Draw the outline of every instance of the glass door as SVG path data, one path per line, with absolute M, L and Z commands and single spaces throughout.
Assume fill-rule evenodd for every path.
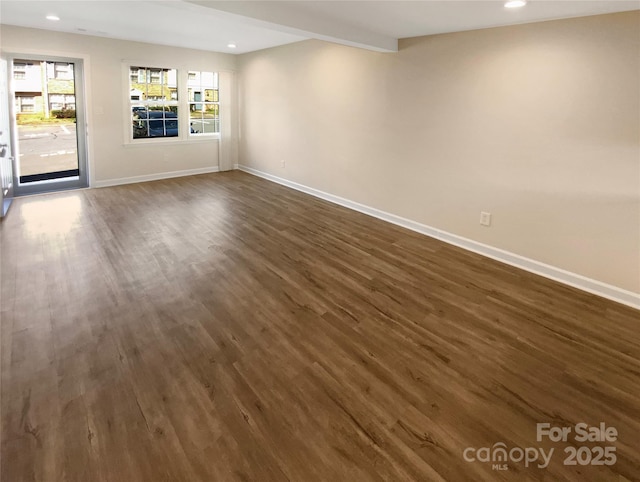
M 13 55 L 11 62 L 11 89 L 13 100 L 14 135 L 15 145 L 15 195 L 45 192 L 88 186 L 86 163 L 86 135 L 82 89 L 82 61 L 78 59 Z
M 13 161 L 10 131 L 11 126 L 8 105 L 9 93 L 7 80 L 8 64 L 3 57 L 0 61 L 0 203 L 0 217 L 5 216 L 10 206 L 13 195 Z

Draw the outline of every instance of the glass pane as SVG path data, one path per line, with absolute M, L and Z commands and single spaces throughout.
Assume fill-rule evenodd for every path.
M 192 103 L 190 106 L 190 134 L 211 134 L 219 132 L 219 104 L 197 103 Z
M 149 137 L 148 132 L 148 121 L 144 120 L 133 120 L 133 139 L 141 138 L 145 138 Z
M 141 101 L 149 100 L 160 101 L 174 101 L 178 100 L 177 79 L 177 69 L 146 68 L 134 66 L 130 68 L 130 98 L 134 101 L 138 100 Z
M 147 118 L 147 110 L 146 106 L 138 105 L 134 105 L 132 108 L 132 112 L 133 118 L 134 120 L 140 118 Z
M 29 61 L 16 59 L 13 64 L 14 70 L 16 67 L 25 74 L 14 80 L 15 92 L 16 118 L 19 149 L 19 156 L 16 169 L 21 183 L 33 182 L 32 176 L 46 176 L 50 174 L 77 170 L 78 166 L 75 101 L 74 64 L 69 62 L 56 62 L 42 59 Z
M 148 72 L 148 82 L 154 84 L 158 84 L 162 83 L 162 70 L 160 69 L 149 69 Z
M 178 115 L 177 106 L 171 106 L 167 107 L 161 106 L 150 106 L 147 108 L 143 107 L 139 108 L 135 107 L 132 110 L 132 130 L 134 139 L 143 138 L 170 137 L 176 137 L 179 133 Z
M 209 87 L 213 88 L 215 86 L 214 81 L 214 73 L 212 72 L 202 72 L 201 75 L 201 79 L 202 79 L 201 83 L 202 87 Z
M 164 83 L 171 89 L 175 90 L 177 87 L 177 70 L 175 69 L 165 69 L 166 75 L 166 77 Z
M 198 111 L 190 111 L 190 134 L 196 134 L 203 133 L 204 125 L 202 112 Z
M 164 109 L 165 113 L 165 117 L 177 117 L 178 107 L 176 106 L 165 106 Z

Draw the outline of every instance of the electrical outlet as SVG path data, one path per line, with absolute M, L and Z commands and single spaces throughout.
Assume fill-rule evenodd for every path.
M 485 212 L 481 212 L 480 217 L 480 224 L 484 226 L 490 226 L 491 224 L 491 213 Z
M 285 168 L 285 160 L 281 160 L 281 167 L 284 168 Z

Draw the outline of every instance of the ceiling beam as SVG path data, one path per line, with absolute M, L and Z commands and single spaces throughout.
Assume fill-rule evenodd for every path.
M 380 52 L 398 52 L 398 39 L 365 30 L 335 19 L 328 18 L 317 15 L 312 16 L 305 12 L 295 8 L 296 2 L 286 1 L 228 1 L 206 0 L 182 0 L 185 2 L 226 14 L 244 18 L 247 23 L 266 28 L 303 37 L 317 39 Z

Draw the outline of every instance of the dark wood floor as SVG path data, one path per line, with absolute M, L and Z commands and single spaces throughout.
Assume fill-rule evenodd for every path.
M 237 171 L 125 186 L 18 199 L 1 227 L 2 284 L 1 357 L 2 481 L 154 482 L 165 481 L 293 481 L 640 480 L 640 315 L 636 311 Z M 492 470 L 490 463 L 464 461 L 465 447 L 491 447 L 500 442 L 512 447 L 556 448 L 548 469 L 510 461 L 507 471 Z M 619 435 L 615 443 L 593 444 L 536 442 L 536 422 L 548 422 L 561 427 L 583 422 L 616 427 Z M 612 466 L 564 466 L 565 446 L 614 446 L 618 461 Z

